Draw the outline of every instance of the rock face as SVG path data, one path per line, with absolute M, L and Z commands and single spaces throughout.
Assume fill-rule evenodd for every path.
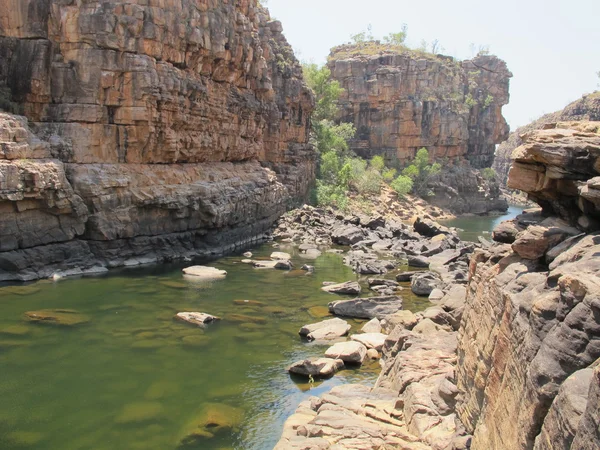
M 585 95 L 580 99 L 570 104 L 562 110 L 552 113 L 547 114 L 529 124 L 518 128 L 510 134 L 508 138 L 498 146 L 495 157 L 493 167 L 498 175 L 502 184 L 506 184 L 510 167 L 512 163 L 512 154 L 515 149 L 523 144 L 522 136 L 533 131 L 543 129 L 547 126 L 562 121 L 600 121 L 600 90 L 591 94 Z
M 508 187 L 526 192 L 529 198 L 542 206 L 542 214 L 559 216 L 586 231 L 600 230 L 600 122 L 560 122 L 555 124 L 546 125 L 546 129 L 534 131 L 523 136 L 523 145 L 514 150 L 513 155 L 514 162 L 509 174 Z
M 598 443 L 597 375 L 593 370 L 600 362 L 600 237 L 597 232 L 587 233 L 598 218 L 597 205 L 591 200 L 598 173 L 598 121 L 552 125 L 524 136 L 524 144 L 514 151 L 515 161 L 509 175 L 509 186 L 521 189 L 542 206 L 542 210 L 526 212 L 493 236 L 502 243 L 475 251 L 470 263 L 470 280 L 458 338 L 457 386 L 462 396 L 456 410 L 467 431 L 473 434 L 472 449 L 505 448 L 525 449 L 592 448 Z M 592 396 L 597 404 L 589 405 Z
M 33 279 L 76 267 L 129 265 L 200 254 L 247 242 L 261 235 L 288 206 L 304 199 L 314 176 L 314 153 L 306 138 L 314 98 L 302 80 L 301 68 L 282 34 L 282 26 L 252 0 L 186 0 L 153 6 L 145 1 L 89 1 L 82 5 L 62 1 L 2 0 L 0 5 L 6 12 L 0 18 L 0 91 L 4 97 L 0 107 L 13 108 L 27 118 L 0 113 L 0 280 Z
M 472 213 L 481 214 L 494 210 L 507 210 L 507 203 L 501 198 L 498 185 L 483 178 L 477 169 L 491 167 L 494 157 L 495 147 L 509 136 L 509 128 L 502 114 L 502 106 L 509 102 L 509 80 L 512 75 L 503 61 L 494 56 L 478 56 L 471 60 L 459 62 L 450 57 L 428 54 L 381 45 L 372 42 L 361 45 L 344 45 L 332 49 L 328 64 L 333 77 L 344 89 L 340 102 L 339 121 L 353 123 L 357 131 L 355 139 L 350 142 L 351 149 L 364 158 L 382 155 L 392 164 L 405 164 L 414 157 L 418 149 L 426 147 L 433 159 L 443 163 L 444 171 L 431 182 L 431 187 L 436 195 L 429 200 L 435 205 L 450 209 L 457 214 Z

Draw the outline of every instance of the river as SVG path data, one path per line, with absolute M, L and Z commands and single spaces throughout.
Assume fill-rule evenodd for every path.
M 289 377 L 284 367 L 304 357 L 321 356 L 326 348 L 302 341 L 297 332 L 302 325 L 323 320 L 328 302 L 338 297 L 320 291 L 323 281 L 344 281 L 358 279 L 337 254 L 327 253 L 309 262 L 289 246 L 296 268 L 307 262 L 315 265 L 315 272 L 256 269 L 242 262 L 239 253 L 210 263 L 228 272 L 226 279 L 202 284 L 183 277 L 180 264 L 112 271 L 107 275 L 0 287 L 0 448 L 5 450 L 34 449 L 113 449 L 174 450 L 191 425 L 208 422 L 212 436 L 193 448 L 212 449 L 268 450 L 278 441 L 284 421 L 304 398 L 320 394 L 338 384 L 351 382 L 374 383 L 380 368 L 377 362 L 342 372 L 322 383 L 308 383 Z M 87 323 L 65 327 L 28 323 L 23 316 L 26 312 L 46 309 L 75 310 Z M 463 238 L 470 239 L 519 211 L 513 207 L 505 217 L 473 217 L 457 219 L 449 224 L 464 229 Z M 173 321 L 173 316 L 180 311 L 199 311 L 221 316 L 224 320 L 203 330 Z M 417 312 L 430 305 L 427 300 L 417 298 L 406 288 L 403 292 L 405 308 Z M 269 243 L 253 249 L 254 257 L 268 257 L 274 249 Z M 210 428 L 214 420 L 227 422 L 231 428 Z M 349 320 L 355 332 L 365 322 Z M 239 300 L 254 300 L 258 304 L 240 304 Z

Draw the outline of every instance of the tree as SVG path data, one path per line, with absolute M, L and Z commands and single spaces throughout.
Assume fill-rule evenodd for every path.
M 428 187 L 428 183 L 432 176 L 438 174 L 441 170 L 441 166 L 439 163 L 429 164 L 429 153 L 426 148 L 420 148 L 417 152 L 411 164 L 402 171 L 402 175 L 409 177 L 413 182 L 413 192 L 420 196 L 430 196 L 433 194 Z
M 316 107 L 313 113 L 313 121 L 318 122 L 325 119 L 331 120 L 334 119 L 337 113 L 337 102 L 343 90 L 338 81 L 331 79 L 331 70 L 325 65 L 320 67 L 316 64 L 303 64 L 303 72 L 305 80 L 308 85 L 314 92 L 316 99 Z
M 407 38 L 407 24 L 402 24 L 401 31 L 396 33 L 390 33 L 384 37 L 384 42 L 391 45 L 402 46 L 404 45 Z
M 409 193 L 413 188 L 413 180 L 409 177 L 404 175 L 400 175 L 391 183 L 391 187 L 396 191 L 398 195 L 402 197 Z

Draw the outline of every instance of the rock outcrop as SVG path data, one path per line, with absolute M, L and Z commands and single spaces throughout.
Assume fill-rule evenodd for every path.
M 418 149 L 424 147 L 429 150 L 431 158 L 443 164 L 445 169 L 452 168 L 432 186 L 436 194 L 432 201 L 457 213 L 483 213 L 496 209 L 505 210 L 507 206 L 499 197 L 499 191 L 473 170 L 492 166 L 496 145 L 508 138 L 509 128 L 502 114 L 502 106 L 509 102 L 509 80 L 512 75 L 504 62 L 495 56 L 483 55 L 461 62 L 442 55 L 434 55 L 371 42 L 360 45 L 344 45 L 332 49 L 328 63 L 333 77 L 344 89 L 340 102 L 339 121 L 354 123 L 357 133 L 355 139 L 350 142 L 350 148 L 365 159 L 381 154 L 391 163 L 405 164 L 414 157 Z
M 508 179 L 508 175 L 512 162 L 512 154 L 515 149 L 523 144 L 522 136 L 533 131 L 543 129 L 547 126 L 563 121 L 600 121 L 600 93 L 599 91 L 585 95 L 580 99 L 570 104 L 562 110 L 547 114 L 524 126 L 518 128 L 510 134 L 508 138 L 498 146 L 494 160 L 493 167 L 498 175 L 502 184 L 505 185 Z
M 597 394 L 598 377 L 593 371 L 600 361 L 600 236 L 597 232 L 598 205 L 589 199 L 595 199 L 595 182 L 600 174 L 598 162 L 598 122 L 558 123 L 545 130 L 532 131 L 524 137 L 524 144 L 513 152 L 515 161 L 509 175 L 508 185 L 524 191 L 543 208 L 523 214 L 494 235 L 501 243 L 475 252 L 471 259 L 467 300 L 459 334 L 457 384 L 462 398 L 456 409 L 466 429 L 473 434 L 472 449 L 516 449 L 593 448 L 598 445 L 598 404 L 590 405 L 588 399 Z
M 62 1 L 2 0 L 0 22 L 0 105 L 26 116 L 0 115 L 0 280 L 33 279 L 61 271 L 144 263 L 217 251 L 258 238 L 289 205 L 304 200 L 314 176 L 314 154 L 307 135 L 314 98 L 302 80 L 301 67 L 282 34 L 281 22 L 272 20 L 255 0 L 184 0 L 179 2 L 113 1 L 89 1 L 82 4 Z

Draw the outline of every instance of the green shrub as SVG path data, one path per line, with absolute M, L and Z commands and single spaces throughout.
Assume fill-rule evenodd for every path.
M 439 163 L 429 164 L 429 152 L 424 148 L 420 148 L 417 152 L 415 157 L 409 166 L 402 171 L 402 175 L 410 178 L 413 182 L 413 192 L 420 196 L 430 196 L 434 194 L 428 187 L 428 183 L 432 176 L 438 174 L 441 170 L 441 166 Z
M 383 157 L 378 155 L 379 156 L 375 156 L 370 160 L 369 167 L 381 173 L 385 168 L 385 162 Z
M 365 171 L 354 181 L 354 185 L 357 191 L 361 194 L 372 195 L 380 193 L 383 180 L 381 174 L 377 171 L 371 168 L 371 169 Z
M 397 172 L 398 171 L 394 168 L 390 168 L 383 171 L 382 175 L 385 182 L 390 183 L 393 181 L 396 176 Z
M 491 181 L 495 180 L 497 175 L 495 170 L 492 168 L 485 168 L 481 170 L 481 174 L 485 180 Z
M 403 197 L 407 194 L 412 191 L 413 187 L 413 180 L 409 177 L 404 175 L 400 175 L 391 183 L 391 187 L 396 191 L 398 195 Z
M 348 197 L 347 192 L 343 187 L 325 184 L 321 180 L 317 180 L 316 194 L 317 206 L 331 206 L 343 211 L 347 209 L 348 205 Z

